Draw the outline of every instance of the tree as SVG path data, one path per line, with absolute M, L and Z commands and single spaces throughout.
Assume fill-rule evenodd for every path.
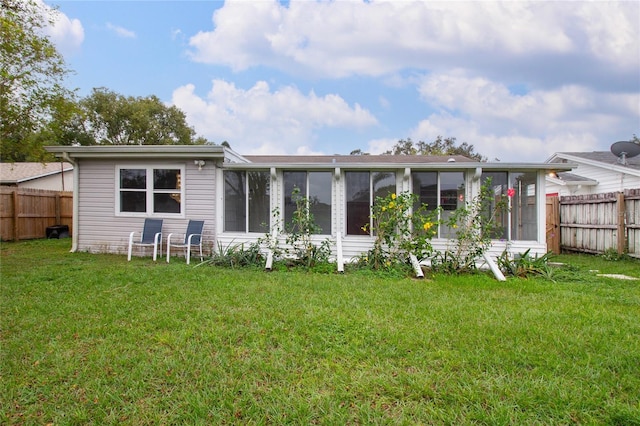
M 387 151 L 382 154 L 391 155 L 436 155 L 440 156 L 453 155 L 462 155 L 478 161 L 486 161 L 486 158 L 480 154 L 475 152 L 474 146 L 465 142 L 457 146 L 455 137 L 442 138 L 442 136 L 438 136 L 434 142 L 428 143 L 421 141 L 415 143 L 409 138 L 398 141 L 391 150 Z
M 164 105 L 157 96 L 137 97 L 126 97 L 104 88 L 93 89 L 92 94 L 79 102 L 79 108 L 73 117 L 68 117 L 59 127 L 63 129 L 60 133 L 60 140 L 63 144 L 98 145 L 106 144 L 119 145 L 133 145 L 202 144 L 208 142 L 202 137 L 196 137 L 194 129 L 186 124 L 186 115 L 177 107 Z
M 53 113 L 70 99 L 74 98 L 74 93 L 63 86 L 63 81 L 69 72 L 62 56 L 42 31 L 47 22 L 51 23 L 55 12 L 42 7 L 34 0 L 0 0 L 0 150 L 3 161 L 22 161 L 42 158 L 45 154 L 35 133 L 42 129 Z

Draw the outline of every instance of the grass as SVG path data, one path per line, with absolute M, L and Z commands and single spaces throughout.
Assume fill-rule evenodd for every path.
M 453 276 L 437 275 L 428 280 L 401 279 L 357 272 L 341 275 L 193 267 L 174 259 L 170 265 L 141 257 L 128 263 L 124 256 L 68 253 L 69 239 L 1 244 L 0 424 L 559 424 L 640 425 L 640 282 L 597 277 L 587 269 L 640 276 L 640 261 L 606 262 L 594 256 L 561 256 L 557 260 L 573 265 L 555 282 L 538 279 L 511 279 L 501 283 L 486 275 Z

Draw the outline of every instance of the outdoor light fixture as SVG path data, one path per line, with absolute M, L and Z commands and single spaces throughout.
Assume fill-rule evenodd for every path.
M 194 163 L 197 167 L 198 165 L 198 170 L 201 171 L 203 166 L 205 165 L 205 161 L 203 160 L 194 160 Z

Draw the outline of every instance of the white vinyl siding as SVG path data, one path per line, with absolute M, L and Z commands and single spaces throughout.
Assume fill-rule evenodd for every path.
M 117 216 L 114 208 L 117 194 L 116 167 L 133 167 L 140 164 L 120 161 L 97 160 L 81 160 L 79 169 L 78 238 L 78 251 L 126 253 L 129 233 L 133 231 L 141 231 L 144 221 L 144 217 Z M 204 233 L 204 246 L 208 251 L 214 243 L 215 217 L 215 167 L 207 165 L 199 171 L 191 160 L 181 164 L 184 171 L 185 183 L 188 178 L 189 185 L 184 185 L 184 200 L 183 205 L 184 217 L 163 217 L 163 239 L 170 233 L 184 234 L 189 219 L 205 220 Z M 154 162 L 153 167 L 175 165 L 176 161 L 168 163 Z

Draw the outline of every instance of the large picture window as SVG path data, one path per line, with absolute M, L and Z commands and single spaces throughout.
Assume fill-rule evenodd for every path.
M 242 171 L 226 170 L 224 174 L 224 231 L 229 232 L 258 232 L 263 233 L 268 231 L 270 220 L 270 174 L 266 171 Z
M 483 214 L 487 217 L 493 215 L 496 226 L 490 238 L 497 239 L 508 239 L 509 223 L 508 213 L 507 209 L 500 208 L 499 203 L 501 203 L 503 198 L 508 192 L 508 176 L 506 171 L 482 172 L 482 185 L 488 187 L 488 191 L 490 198 L 484 205 L 484 209 Z
M 446 222 L 457 208 L 464 205 L 465 199 L 465 184 L 463 172 L 412 172 L 412 183 L 413 193 L 418 196 L 418 204 L 415 208 L 422 204 L 427 204 L 427 211 L 432 211 L 439 207 L 442 209 L 441 214 L 441 221 Z M 439 228 L 439 237 L 444 238 L 455 238 L 455 230 L 443 224 Z
M 283 171 L 284 195 L 284 220 L 288 224 L 292 222 L 294 213 L 297 209 L 296 200 L 292 195 L 297 188 L 301 197 L 305 197 L 309 202 L 309 212 L 313 217 L 314 222 L 320 229 L 322 234 L 331 234 L 332 230 L 331 226 L 332 194 L 332 173 L 321 171 L 316 172 L 296 171 Z
M 184 171 L 183 166 L 155 167 L 151 166 L 137 167 L 131 167 L 119 166 L 117 172 L 118 189 L 116 208 L 116 215 L 141 215 L 150 216 L 183 215 L 183 203 L 184 196 L 182 182 Z
M 363 229 L 364 225 L 368 225 L 368 229 L 372 229 L 371 217 L 371 207 L 375 201 L 376 197 L 385 197 L 392 193 L 396 192 L 396 178 L 394 172 L 377 172 L 349 171 L 345 173 L 346 187 L 346 197 L 347 235 L 368 235 L 368 232 Z

